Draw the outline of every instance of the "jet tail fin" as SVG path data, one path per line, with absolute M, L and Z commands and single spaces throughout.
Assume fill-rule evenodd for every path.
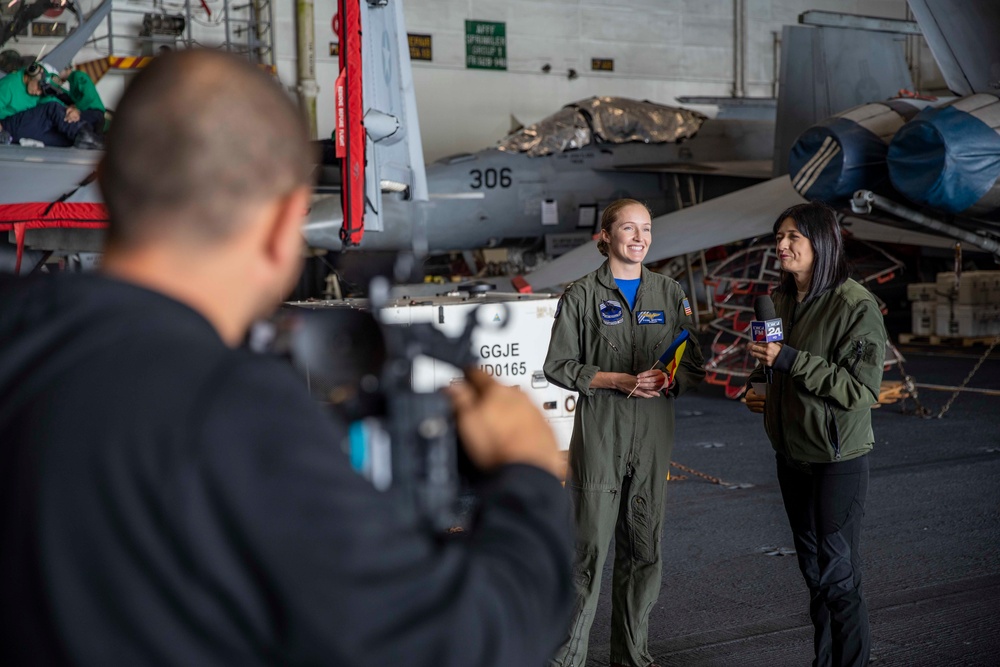
M 375 3 L 364 0 L 341 0 L 342 77 L 346 76 L 343 115 L 338 110 L 337 129 L 338 156 L 344 158 L 342 202 L 345 244 L 360 244 L 364 230 L 384 231 L 382 192 L 405 192 L 410 200 L 427 201 L 427 185 L 407 37 L 401 0 L 389 0 Z M 358 47 L 352 50 L 352 29 L 363 35 Z M 360 76 L 361 104 L 351 103 Z M 353 27 L 346 17 L 359 11 L 359 19 Z M 338 84 L 338 108 L 341 108 L 342 91 Z M 356 177 L 363 165 L 363 183 Z M 363 135 L 355 130 L 361 124 Z

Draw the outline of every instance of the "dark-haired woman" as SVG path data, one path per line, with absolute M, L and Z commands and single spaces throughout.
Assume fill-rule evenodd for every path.
M 640 202 L 624 198 L 609 205 L 602 215 L 599 250 L 608 260 L 598 269 L 569 286 L 559 302 L 543 372 L 552 383 L 579 392 L 570 447 L 567 488 L 573 498 L 577 530 L 576 605 L 569 636 L 551 664 L 563 667 L 586 665 L 589 634 L 597 606 L 603 567 L 613 536 L 616 547 L 613 576 L 610 660 L 611 666 L 646 667 L 654 663 L 648 648 L 648 619 L 661 587 L 661 535 L 666 487 L 674 430 L 674 397 L 699 383 L 704 375 L 701 353 L 692 335 L 672 383 L 663 371 L 653 366 L 682 330 L 692 331 L 691 308 L 679 283 L 642 266 L 651 242 L 651 212 Z
M 761 362 L 749 381 L 764 383 L 763 365 L 773 367 L 773 379 L 763 396 L 749 390 L 746 404 L 753 412 L 763 412 L 766 432 L 776 452 L 778 479 L 786 512 L 792 531 L 799 565 L 810 593 L 810 613 L 814 627 L 815 667 L 859 666 L 868 664 L 870 645 L 868 614 L 861 583 L 860 534 L 868 484 L 868 453 L 874 448 L 870 409 L 878 400 L 883 368 L 886 334 L 880 309 L 873 296 L 861 285 L 850 278 L 839 226 L 833 210 L 819 203 L 796 205 L 779 215 L 773 227 L 781 270 L 780 283 L 773 296 L 777 314 L 784 323 L 784 342 L 751 343 L 750 354 Z

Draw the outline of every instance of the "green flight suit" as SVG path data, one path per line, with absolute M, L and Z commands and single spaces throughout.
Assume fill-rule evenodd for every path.
M 21 112 L 34 108 L 42 102 L 42 98 L 29 94 L 24 80 L 25 70 L 21 69 L 11 73 L 0 79 L 0 120 L 7 118 Z
M 79 70 L 73 70 L 68 76 L 66 80 L 69 85 L 69 95 L 77 108 L 81 111 L 96 110 L 102 112 L 107 111 L 101 99 L 94 83 L 88 74 Z
M 616 543 L 612 593 L 611 661 L 627 665 L 648 665 L 652 660 L 647 648 L 648 616 L 660 592 L 661 564 L 661 536 L 667 476 L 674 439 L 674 397 L 700 382 L 704 375 L 703 358 L 693 331 L 689 304 L 678 282 L 643 268 L 634 308 L 629 308 L 606 263 L 568 288 L 561 299 L 554 323 L 544 370 L 550 382 L 579 393 L 570 448 L 567 486 L 573 499 L 578 533 L 575 575 L 577 603 L 568 640 L 556 655 L 555 665 L 583 667 L 586 663 L 589 634 L 598 600 L 603 567 L 613 535 Z M 636 374 L 650 369 L 684 327 L 692 333 L 672 388 L 655 398 L 630 398 L 618 391 L 589 387 L 598 371 Z

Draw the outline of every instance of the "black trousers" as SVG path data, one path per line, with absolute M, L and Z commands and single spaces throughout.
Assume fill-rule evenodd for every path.
M 58 102 L 49 102 L 0 120 L 3 130 L 8 131 L 12 136 L 14 144 L 18 142 L 23 138 L 33 139 L 43 142 L 46 146 L 61 147 L 73 146 L 76 135 L 84 124 L 83 120 L 71 124 L 65 120 L 66 107 Z
M 805 464 L 791 461 L 778 453 L 777 472 L 785 509 L 793 534 L 799 566 L 810 593 L 809 609 L 814 628 L 815 667 L 861 667 L 869 663 L 870 639 L 868 610 L 862 593 L 860 535 L 869 478 L 868 456 L 835 463 Z

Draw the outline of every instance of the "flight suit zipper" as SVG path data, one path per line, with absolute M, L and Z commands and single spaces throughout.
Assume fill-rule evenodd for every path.
M 603 331 L 600 324 L 593 319 L 589 319 L 599 336 L 605 340 L 608 344 L 615 352 L 619 352 L 619 349 L 614 343 Z

